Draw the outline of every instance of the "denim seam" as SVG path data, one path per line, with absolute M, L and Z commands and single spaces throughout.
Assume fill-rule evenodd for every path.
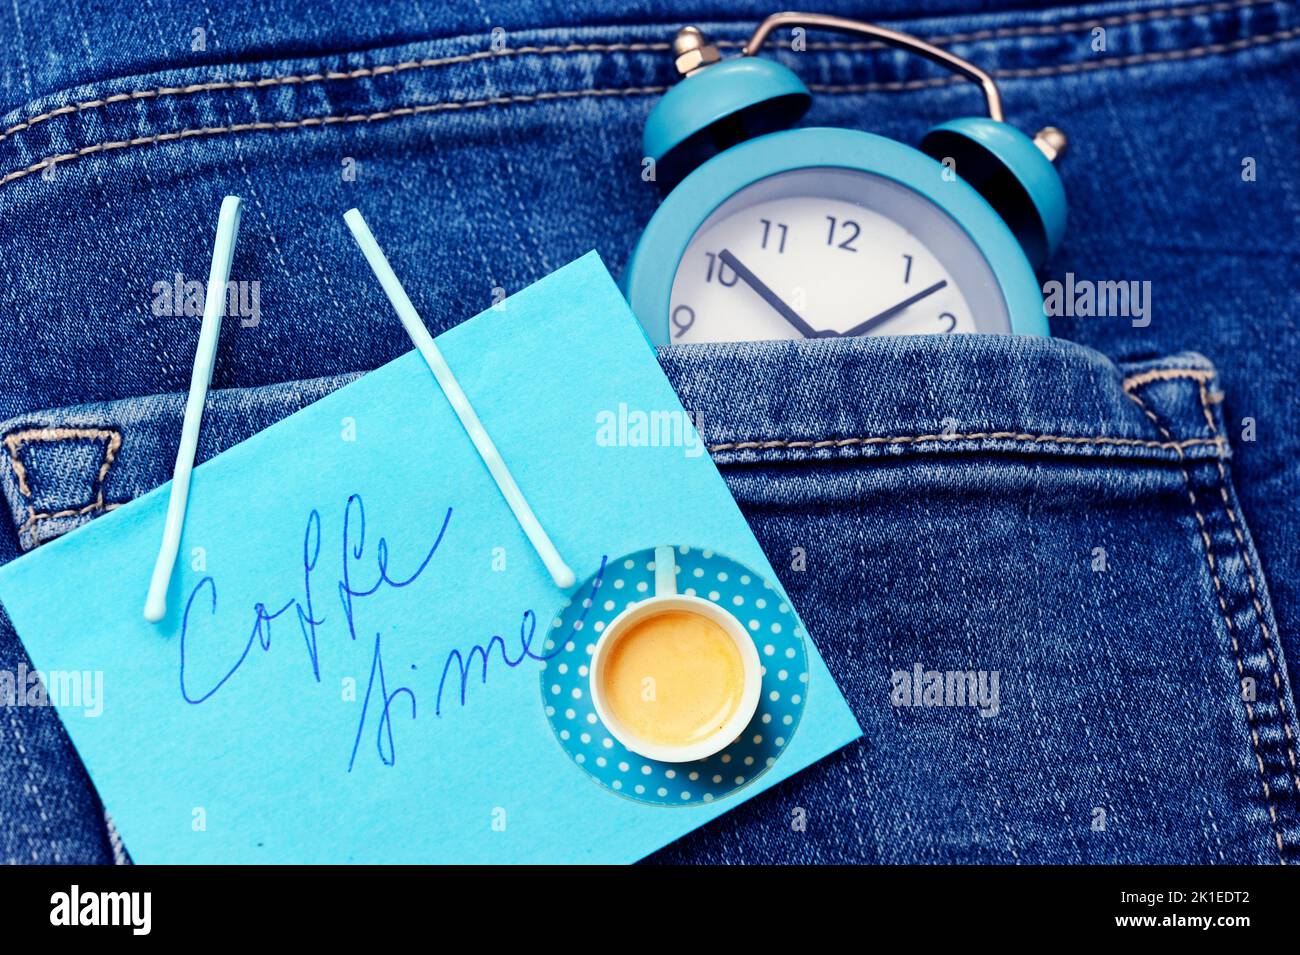
M 49 823 L 49 817 L 44 807 L 39 793 L 40 785 L 36 778 L 27 750 L 22 741 L 22 733 L 16 716 L 12 707 L 5 707 L 8 713 L 9 721 L 14 734 L 16 746 L 30 781 L 31 793 L 42 822 Z M 51 846 L 53 862 L 57 864 L 63 861 L 57 845 L 57 840 L 52 840 Z M 39 861 L 39 855 L 33 850 L 33 861 Z
M 122 444 L 121 433 L 115 429 L 54 427 L 29 429 L 13 432 L 4 437 L 4 444 L 9 455 L 19 492 L 28 502 L 28 516 L 18 530 L 20 537 L 42 521 L 65 517 L 79 516 L 101 510 L 113 510 L 117 505 L 104 503 L 103 484 Z M 95 498 L 87 504 L 53 512 L 38 512 L 31 502 L 32 492 L 27 480 L 27 473 L 18 450 L 25 445 L 39 441 L 79 440 L 82 439 L 105 440 L 104 459 L 97 473 L 94 484 Z
M 1160 368 L 1127 376 L 1121 384 L 1125 392 L 1131 395 L 1133 390 L 1151 382 L 1178 379 L 1190 379 L 1203 383 L 1213 379 L 1215 372 L 1209 369 Z
M 36 525 L 44 521 L 70 517 L 79 517 L 95 513 L 100 511 L 107 512 L 117 509 L 120 505 L 116 503 L 107 503 L 101 500 L 96 500 L 80 508 L 68 509 L 55 512 L 44 512 L 31 514 L 18 531 L 20 538 L 24 534 L 32 532 L 31 546 L 36 546 L 48 539 L 59 536 L 66 532 L 59 532 L 50 537 L 40 538 L 36 529 Z
M 980 42 L 990 40 L 1043 36 L 1056 36 L 1082 29 L 1092 29 L 1097 27 L 1126 26 L 1149 22 L 1160 23 L 1210 14 L 1228 12 L 1254 6 L 1276 5 L 1277 0 L 1233 0 L 1229 2 L 1206 3 L 1173 8 L 1163 8 L 1091 19 L 1078 19 L 1056 23 L 1034 24 L 924 37 L 929 42 L 935 44 L 950 44 Z M 884 48 L 883 44 L 871 41 L 812 41 L 807 44 L 808 50 L 835 51 L 864 51 Z M 722 40 L 715 45 L 725 48 L 743 48 L 746 42 Z
M 475 100 L 446 101 L 402 107 L 365 114 L 336 114 L 292 120 L 250 122 L 222 126 L 189 128 L 178 131 L 94 144 L 71 152 L 48 157 L 33 164 L 0 177 L 0 186 L 40 171 L 45 168 L 98 152 L 217 134 L 321 127 L 331 125 L 374 121 L 440 112 L 590 97 L 658 95 L 666 91 L 666 87 L 648 86 L 621 88 L 592 88 L 492 97 Z
M 1221 616 L 1229 636 L 1240 685 L 1244 685 L 1246 677 L 1240 642 L 1223 594 L 1223 588 L 1205 518 L 1198 501 L 1188 467 L 1182 461 L 1181 467 L 1190 504 L 1197 523 Z M 1285 845 L 1272 789 L 1267 778 L 1255 709 L 1251 702 L 1243 698 L 1252 749 L 1281 864 L 1286 865 Z M 1165 369 L 1168 374 L 1154 377 L 1134 376 L 1134 380 L 1147 377 L 1130 387 L 1126 381 L 1124 390 L 1165 437 L 1173 442 L 1173 435 L 1135 390 L 1153 381 L 1196 377 L 1191 370 Z
M 127 865 L 131 864 L 122 839 L 109 812 L 105 809 L 103 816 L 106 830 L 115 865 Z
M 445 57 L 403 61 L 396 64 L 359 68 L 348 71 L 329 71 L 268 77 L 252 80 L 215 81 L 176 87 L 160 87 L 117 94 L 66 105 L 29 118 L 1 132 L 0 141 L 16 133 L 53 118 L 121 102 L 206 92 L 249 89 L 254 90 L 278 86 L 371 78 L 413 70 L 472 63 L 481 60 L 523 55 L 554 55 L 572 53 L 658 52 L 668 50 L 670 45 L 666 43 L 593 43 L 563 45 L 529 46 L 500 50 L 481 51 Z
M 11 171 L 0 178 L 0 187 L 52 166 L 99 152 L 189 138 L 239 132 L 311 128 L 358 122 L 367 122 L 446 111 L 590 97 L 659 95 L 667 90 L 663 85 L 638 87 L 590 88 L 493 97 L 461 101 L 442 101 L 363 114 L 337 114 L 271 122 L 252 122 L 222 126 L 189 128 L 178 131 L 97 143 L 71 152 L 48 156 L 33 164 Z M 1300 27 L 1230 42 L 1080 63 L 1070 63 L 1036 68 L 992 71 L 996 78 L 1037 78 L 1111 68 L 1188 59 L 1205 55 L 1239 51 L 1250 47 L 1300 38 Z M 860 84 L 808 84 L 812 92 L 856 94 L 870 92 L 916 90 L 957 84 L 961 79 L 940 77 L 931 79 Z
M 1277 696 L 1282 719 L 1282 725 L 1287 742 L 1286 750 L 1297 795 L 1300 798 L 1300 768 L 1297 764 L 1295 741 L 1291 725 L 1291 714 L 1287 706 L 1280 675 L 1281 669 L 1275 650 L 1273 637 L 1260 599 L 1258 583 L 1239 519 L 1227 493 L 1227 474 L 1221 460 L 1216 460 L 1220 479 L 1219 490 L 1224 510 L 1228 518 L 1247 573 L 1247 579 L 1251 600 L 1261 632 L 1261 641 L 1270 662 L 1272 680 Z M 1203 412 L 1211 433 L 1217 436 L 1218 430 L 1209 406 L 1210 401 L 1206 385 L 1202 379 L 1199 383 L 1199 393 Z
M 132 100 L 236 89 L 258 89 L 266 87 L 374 77 L 412 70 L 462 64 L 501 57 L 525 55 L 552 55 L 573 53 L 662 52 L 672 48 L 668 42 L 628 42 L 528 46 L 435 58 L 427 58 L 347 71 L 328 71 L 236 81 L 217 81 L 174 87 L 159 87 L 76 102 L 30 117 L 0 133 L 0 142 L 15 133 L 56 117 Z M 1080 29 L 1182 19 L 1261 5 L 1272 5 L 1276 0 L 1234 0 L 1230 2 L 1207 3 L 1180 8 L 1144 11 L 1089 20 L 1081 20 L 931 36 L 927 41 L 936 44 L 951 44 L 1030 36 L 1052 36 Z M 867 51 L 883 48 L 879 43 L 856 41 L 813 41 L 807 48 L 816 51 Z M 744 41 L 722 40 L 717 45 L 724 48 L 744 48 Z
M 1166 441 L 1098 436 L 1075 436 L 1004 431 L 1000 432 L 984 432 L 865 437 L 815 440 L 789 440 L 777 439 L 719 443 L 707 446 L 711 453 L 746 450 L 811 449 L 839 448 L 858 446 L 951 442 L 961 440 L 1007 440 L 1033 444 L 1052 443 L 1070 445 L 1086 445 L 1138 447 L 1178 451 L 1180 456 L 1184 448 L 1199 446 L 1214 446 L 1222 452 L 1222 442 L 1217 438 L 1196 438 L 1177 441 L 1171 437 Z
M 989 72 L 997 79 L 1030 79 L 1197 58 L 1206 55 L 1240 51 L 1255 46 L 1300 38 L 1300 27 L 1267 34 L 1219 43 L 1180 49 L 1137 54 L 1095 60 L 1038 67 L 994 70 Z M 829 85 L 809 84 L 809 89 L 816 92 L 850 93 L 907 90 L 954 85 L 964 81 L 960 78 L 937 77 L 923 80 L 880 83 Z

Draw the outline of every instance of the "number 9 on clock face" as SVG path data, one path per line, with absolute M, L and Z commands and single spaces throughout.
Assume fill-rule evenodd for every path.
M 905 334 L 1006 333 L 1011 329 L 1006 303 L 992 269 L 968 234 L 938 205 L 904 185 L 869 172 L 845 168 L 805 167 L 771 175 L 738 190 L 709 215 L 691 238 L 678 264 L 671 290 L 668 334 L 673 343 Z

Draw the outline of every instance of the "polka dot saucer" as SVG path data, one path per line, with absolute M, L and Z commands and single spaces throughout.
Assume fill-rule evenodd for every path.
M 777 585 L 741 563 L 710 550 L 676 546 L 678 584 L 683 594 L 704 598 L 726 609 L 745 624 L 755 642 L 763 669 L 763 686 L 756 714 L 734 743 L 707 759 L 688 763 L 663 763 L 631 752 L 604 729 L 589 698 L 589 663 L 601 631 L 624 609 L 654 594 L 654 548 L 650 548 L 608 561 L 601 572 L 580 584 L 571 602 L 554 619 L 546 641 L 540 681 L 544 712 L 562 748 L 582 771 L 608 790 L 633 800 L 667 806 L 702 805 L 727 796 L 752 782 L 776 762 L 794 734 L 806 704 L 809 672 L 805 628 Z

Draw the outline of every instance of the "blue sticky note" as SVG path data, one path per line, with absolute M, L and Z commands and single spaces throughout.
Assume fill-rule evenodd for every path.
M 152 626 L 140 614 L 166 508 L 166 485 L 1 568 L 0 597 L 36 667 L 46 674 L 102 672 L 102 713 L 62 698 L 60 715 L 134 859 L 140 863 L 627 862 L 641 858 L 858 737 L 861 730 L 810 642 L 806 706 L 796 732 L 771 768 L 749 785 L 711 803 L 669 807 L 634 801 L 595 783 L 560 745 L 544 711 L 540 643 L 570 597 L 554 588 L 420 356 L 412 351 L 198 467 L 164 621 Z M 598 423 L 621 409 L 683 413 L 619 290 L 593 252 L 437 339 L 536 513 L 581 581 L 608 559 L 665 543 L 708 546 L 776 579 L 711 460 L 698 446 L 633 447 L 598 439 Z M 394 318 L 357 315 L 357 327 Z

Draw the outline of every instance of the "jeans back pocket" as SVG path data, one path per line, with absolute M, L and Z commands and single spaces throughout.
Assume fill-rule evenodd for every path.
M 1198 863 L 1295 861 L 1300 837 L 1294 707 L 1264 578 L 1233 490 L 1214 369 L 1197 354 L 1124 367 L 1067 340 L 949 335 L 674 347 L 662 361 L 866 732 L 862 741 L 726 822 L 726 836 L 707 830 L 668 850 L 663 858 L 894 862 L 1143 862 Z

